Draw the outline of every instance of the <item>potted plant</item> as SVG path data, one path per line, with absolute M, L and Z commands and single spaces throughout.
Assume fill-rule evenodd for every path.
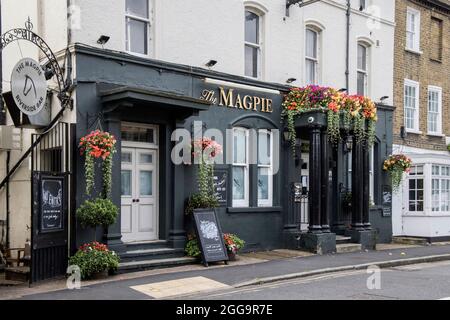
M 235 234 L 225 233 L 223 236 L 225 245 L 227 249 L 228 256 L 230 261 L 235 261 L 237 253 L 244 247 L 245 243 L 245 241 L 241 239 L 236 235 Z
M 188 236 L 188 242 L 186 243 L 185 250 L 186 255 L 192 257 L 199 259 L 200 259 L 201 253 L 198 241 L 196 237 L 191 234 L 189 235 Z
M 78 208 L 76 212 L 78 220 L 84 228 L 89 227 L 96 228 L 97 226 L 101 226 L 106 227 L 115 223 L 118 213 L 118 208 L 112 201 L 108 199 L 97 198 L 91 201 L 87 200 Z
M 408 157 L 402 154 L 398 154 L 394 155 L 391 155 L 384 161 L 383 168 L 384 171 L 388 171 L 391 177 L 392 189 L 393 191 L 397 191 L 401 184 L 403 177 L 403 173 L 409 173 L 412 164 L 412 160 Z
M 80 247 L 74 256 L 69 259 L 69 265 L 79 266 L 82 279 L 90 279 L 104 277 L 109 273 L 116 271 L 118 267 L 120 259 L 114 251 L 109 250 L 106 245 L 94 241 L 94 242 L 85 244 Z

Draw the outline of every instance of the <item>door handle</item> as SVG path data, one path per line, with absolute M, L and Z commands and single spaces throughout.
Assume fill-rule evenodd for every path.
M 135 199 L 138 204 L 140 201 L 140 199 Z
M 138 199 L 133 199 L 132 201 L 133 203 L 137 203 L 141 201 Z

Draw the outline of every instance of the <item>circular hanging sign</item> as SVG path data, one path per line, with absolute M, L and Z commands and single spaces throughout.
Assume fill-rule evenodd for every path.
M 12 72 L 11 79 L 11 89 L 13 98 L 18 108 L 24 113 L 31 116 L 39 113 L 45 107 L 47 92 L 47 84 L 44 72 L 39 63 L 30 58 L 23 58 L 15 66 Z

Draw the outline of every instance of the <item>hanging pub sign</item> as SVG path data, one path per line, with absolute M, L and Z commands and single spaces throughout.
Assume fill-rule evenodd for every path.
M 29 116 L 34 116 L 41 112 L 45 105 L 47 96 L 47 84 L 44 72 L 39 63 L 30 58 L 24 58 L 17 63 L 13 69 L 11 76 L 11 89 L 13 98 L 18 108 L 24 113 Z
M 41 184 L 40 195 L 41 199 L 40 214 L 40 231 L 44 233 L 47 232 L 59 231 L 63 229 L 64 210 L 65 212 L 64 203 L 64 196 L 65 176 L 43 176 L 41 179 Z
M 198 241 L 202 256 L 203 264 L 207 267 L 209 262 L 213 262 L 224 261 L 227 265 L 228 257 L 227 250 L 225 246 L 221 229 L 217 215 L 214 209 L 196 209 L 194 212 L 194 217 Z

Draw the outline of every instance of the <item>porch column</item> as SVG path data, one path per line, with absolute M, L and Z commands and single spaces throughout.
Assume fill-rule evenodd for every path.
M 329 147 L 327 130 L 325 128 L 321 134 L 321 155 L 322 159 L 321 164 L 321 226 L 322 232 L 330 233 L 330 229 L 329 220 L 330 220 L 329 213 L 329 177 Z
M 321 154 L 322 150 L 321 145 L 321 131 L 319 126 L 315 126 L 310 129 L 310 142 L 309 165 L 309 233 L 321 233 L 321 185 Z
M 362 205 L 363 213 L 363 222 L 365 230 L 371 230 L 370 217 L 369 215 L 370 211 L 370 160 L 369 147 L 367 143 L 364 143 L 362 148 L 363 166 L 362 174 L 363 180 L 363 207 Z
M 352 229 L 357 231 L 364 230 L 363 217 L 363 198 L 364 180 L 362 174 L 363 164 L 362 149 L 361 142 L 356 141 L 355 137 L 353 140 L 352 165 Z

